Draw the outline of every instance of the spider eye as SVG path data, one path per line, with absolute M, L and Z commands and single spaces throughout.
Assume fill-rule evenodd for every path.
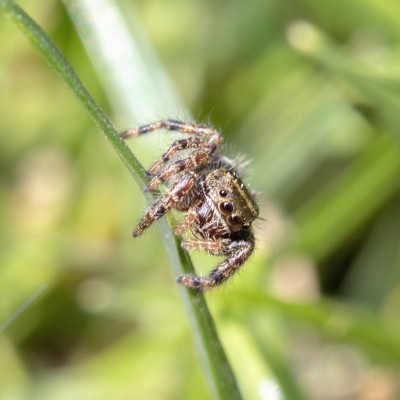
M 222 213 L 227 214 L 231 213 L 233 211 L 233 207 L 232 203 L 228 202 L 223 202 L 219 204 L 219 208 Z
M 226 197 L 228 194 L 229 193 L 225 190 L 220 190 L 219 194 L 220 194 L 221 197 Z
M 235 214 L 234 214 L 229 217 L 230 224 L 231 223 L 233 225 L 239 225 L 242 221 L 240 217 L 241 216 L 239 216 Z
M 244 223 L 243 225 L 243 229 L 247 230 L 248 229 L 250 228 L 250 224 L 248 223 Z

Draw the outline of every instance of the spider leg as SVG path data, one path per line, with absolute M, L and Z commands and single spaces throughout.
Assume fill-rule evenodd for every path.
M 184 174 L 180 180 L 173 185 L 171 189 L 152 204 L 146 211 L 141 221 L 132 233 L 134 237 L 141 235 L 143 231 L 155 221 L 159 219 L 178 203 L 182 200 L 182 199 L 192 188 L 196 180 L 196 175 L 189 171 Z
M 164 129 L 170 131 L 178 131 L 183 133 L 192 135 L 210 137 L 209 141 L 213 146 L 217 146 L 221 143 L 222 139 L 218 131 L 208 126 L 200 124 L 187 123 L 175 120 L 165 119 L 146 125 L 137 128 L 129 129 L 121 133 L 120 135 L 122 139 L 128 139 L 126 138 L 136 137 L 146 133 L 158 130 Z
M 217 266 L 214 270 L 212 270 L 208 277 L 201 277 L 194 275 L 185 275 L 177 277 L 177 282 L 182 284 L 190 288 L 196 289 L 200 292 L 211 289 L 221 284 L 229 278 L 245 263 L 252 253 L 254 249 L 254 241 L 252 238 L 247 241 L 243 240 L 235 242 L 232 242 L 230 247 L 234 247 L 228 258 Z
M 197 212 L 195 207 L 191 207 L 187 212 L 185 218 L 174 230 L 175 235 L 180 236 L 190 228 L 194 223 L 197 217 Z
M 144 190 L 147 191 L 156 189 L 159 185 L 169 179 L 173 175 L 178 173 L 184 170 L 194 170 L 206 164 L 210 159 L 210 154 L 212 153 L 212 149 L 207 149 L 203 150 L 199 150 L 194 152 L 187 157 L 170 163 L 165 169 L 155 175 L 149 183 Z
M 160 170 L 164 164 L 168 162 L 175 154 L 181 151 L 188 149 L 210 149 L 210 145 L 206 142 L 197 137 L 191 137 L 189 138 L 175 141 L 162 156 L 162 157 L 153 164 L 148 171 L 150 175 L 153 175 Z
M 217 256 L 221 256 L 226 255 L 229 251 L 229 245 L 233 242 L 229 239 L 211 240 L 206 240 L 188 239 L 182 242 L 182 247 L 186 250 L 203 250 L 212 255 Z

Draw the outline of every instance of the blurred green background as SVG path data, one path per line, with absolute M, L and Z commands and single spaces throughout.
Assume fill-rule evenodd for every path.
M 275 399 L 280 398 L 389 400 L 400 398 L 400 197 L 400 5 L 396 0 L 362 0 L 213 1 L 195 0 L 133 1 L 137 18 L 159 56 L 177 91 L 198 122 L 208 121 L 221 130 L 228 143 L 228 154 L 243 153 L 252 160 L 247 173 L 251 186 L 259 191 L 262 218 L 256 225 L 257 252 L 240 273 L 221 288 L 205 295 L 245 399 Z M 191 332 L 158 230 L 154 228 L 136 241 L 129 234 L 145 208 L 145 201 L 134 181 L 88 116 L 57 76 L 47 67 L 18 29 L 0 16 L 0 208 L 0 399 L 211 399 L 199 362 Z M 38 3 L 20 2 L 60 47 L 94 97 L 121 131 L 128 126 L 110 101 L 62 3 L 48 0 Z M 164 150 L 159 133 L 129 144 L 146 167 Z M 197 270 L 205 273 L 218 260 L 198 254 L 193 256 Z M 175 103 L 176 115 L 162 114 L 156 118 L 177 118 L 183 113 Z M 149 123 L 147 114 L 132 123 Z

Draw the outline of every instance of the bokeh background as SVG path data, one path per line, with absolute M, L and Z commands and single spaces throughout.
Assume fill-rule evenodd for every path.
M 245 399 L 331 399 L 391 400 L 400 398 L 400 194 L 400 5 L 396 0 L 359 0 L 213 1 L 195 0 L 131 1 L 147 39 L 153 45 L 177 92 L 197 121 L 212 123 L 224 133 L 230 154 L 244 153 L 251 161 L 247 174 L 252 188 L 258 189 L 262 219 L 256 223 L 257 253 L 233 280 L 206 296 Z M 129 173 L 72 94 L 45 64 L 19 30 L 1 15 L 0 32 L 0 399 L 211 399 L 199 362 L 186 314 L 157 228 L 134 241 L 129 234 L 145 208 L 145 200 Z M 58 44 L 89 90 L 120 130 L 127 128 L 112 105 L 62 3 L 48 0 L 38 3 L 20 2 Z M 130 145 L 146 166 L 163 151 L 162 133 Z M 194 255 L 195 268 L 204 273 L 217 262 L 213 257 Z M 178 105 L 175 114 L 158 117 L 180 117 Z M 145 115 L 135 123 L 150 122 Z

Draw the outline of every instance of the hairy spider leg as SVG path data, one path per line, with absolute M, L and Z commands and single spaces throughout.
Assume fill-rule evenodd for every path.
M 189 251 L 192 250 L 201 250 L 205 251 L 209 254 L 216 256 L 222 256 L 227 254 L 227 251 L 229 254 L 229 246 L 233 241 L 231 239 L 211 240 L 188 239 L 184 241 L 181 244 L 184 249 Z
M 194 223 L 197 217 L 197 213 L 196 206 L 189 208 L 183 221 L 174 229 L 174 233 L 179 236 L 181 235 L 189 229 Z
M 213 270 L 211 272 L 208 277 L 200 277 L 196 275 L 182 275 L 177 278 L 177 282 L 183 284 L 187 287 L 195 289 L 200 292 L 209 290 L 221 284 L 228 279 L 248 260 L 254 249 L 254 240 L 244 241 L 231 242 L 235 249 L 226 260 L 221 263 Z
M 163 195 L 150 206 L 146 211 L 141 221 L 132 233 L 134 237 L 141 235 L 144 230 L 161 217 L 182 200 L 182 199 L 192 188 L 196 180 L 195 174 L 189 171 L 185 173 L 180 180 L 174 184 L 169 192 Z
M 209 149 L 210 147 L 209 143 L 204 141 L 197 137 L 191 137 L 189 138 L 175 141 L 167 150 L 162 156 L 159 160 L 158 160 L 149 168 L 148 173 L 151 175 L 153 175 L 159 171 L 163 166 L 165 164 L 176 154 L 181 151 L 189 149 Z
M 137 128 L 128 129 L 120 134 L 121 138 L 125 139 L 139 136 L 146 133 L 158 130 L 164 129 L 170 131 L 178 131 L 182 133 L 198 136 L 205 136 L 210 138 L 210 145 L 217 146 L 221 143 L 222 139 L 218 131 L 213 128 L 206 125 L 196 124 L 183 122 L 169 119 L 165 119 L 146 125 L 141 126 Z
M 155 175 L 151 180 L 144 190 L 147 191 L 156 189 L 158 186 L 167 180 L 172 176 L 184 170 L 195 170 L 200 167 L 208 163 L 210 159 L 211 154 L 213 153 L 213 149 L 207 148 L 209 149 L 199 150 L 194 152 L 185 158 L 170 163 L 166 168 Z

